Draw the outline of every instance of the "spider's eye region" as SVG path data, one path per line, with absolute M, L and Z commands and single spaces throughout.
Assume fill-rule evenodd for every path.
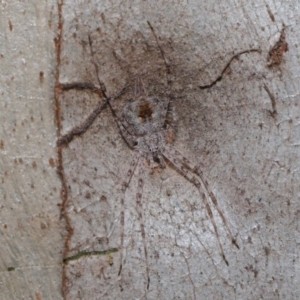
M 151 107 L 149 103 L 148 102 L 144 102 L 140 104 L 138 108 L 138 116 L 143 123 L 144 123 L 148 120 L 152 120 L 152 114 L 153 112 Z

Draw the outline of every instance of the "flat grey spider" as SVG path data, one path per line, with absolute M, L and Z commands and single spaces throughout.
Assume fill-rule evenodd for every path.
M 108 106 L 112 113 L 122 136 L 129 148 L 133 150 L 133 156 L 128 170 L 123 181 L 121 190 L 122 194 L 121 203 L 122 210 L 120 216 L 121 233 L 120 242 L 120 265 L 118 275 L 120 276 L 122 271 L 124 240 L 124 210 L 125 194 L 134 173 L 138 168 L 138 184 L 136 196 L 136 203 L 144 251 L 147 280 L 147 289 L 150 282 L 145 227 L 142 214 L 142 195 L 144 182 L 143 179 L 144 168 L 148 164 L 151 170 L 155 168 L 166 168 L 166 161 L 181 175 L 188 181 L 192 183 L 198 190 L 204 202 L 207 213 L 212 223 L 222 257 L 227 265 L 228 265 L 220 239 L 214 216 L 209 203 L 210 200 L 218 212 L 225 226 L 233 244 L 238 248 L 238 246 L 231 232 L 224 215 L 218 205 L 217 200 L 209 187 L 208 183 L 203 179 L 201 174 L 194 165 L 171 145 L 174 133 L 172 122 L 169 117 L 172 83 L 170 77 L 170 66 L 167 60 L 163 49 L 160 44 L 157 36 L 151 24 L 147 22 L 154 36 L 165 66 L 168 90 L 166 92 L 164 98 L 153 95 L 149 95 L 144 85 L 140 76 L 136 76 L 132 100 L 124 106 L 122 113 L 118 113 L 114 102 L 127 90 L 127 86 L 119 91 L 114 97 L 108 97 L 103 83 L 99 77 L 99 72 L 94 53 L 90 36 L 89 41 L 91 51 L 91 55 L 97 76 L 99 87 L 85 83 L 78 83 L 61 85 L 62 90 L 77 89 L 81 90 L 86 89 L 98 94 L 103 99 L 86 120 L 80 125 L 74 128 L 68 133 L 62 136 L 58 140 L 58 145 L 61 146 L 68 143 L 76 136 L 85 132 L 104 108 Z

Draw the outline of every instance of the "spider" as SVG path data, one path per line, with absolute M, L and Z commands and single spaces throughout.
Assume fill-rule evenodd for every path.
M 108 106 L 111 111 L 122 137 L 129 148 L 133 151 L 132 160 L 121 186 L 121 206 L 122 208 L 120 216 L 121 233 L 120 240 L 120 264 L 118 274 L 119 277 L 122 271 L 123 263 L 124 233 L 124 226 L 125 222 L 124 213 L 124 204 L 126 191 L 130 184 L 133 175 L 136 169 L 139 169 L 138 174 L 138 185 L 136 195 L 136 207 L 138 214 L 145 258 L 145 264 L 147 279 L 147 290 L 150 284 L 149 267 L 146 240 L 146 232 L 142 212 L 142 196 L 144 183 L 143 174 L 147 165 L 152 171 L 156 168 L 163 169 L 169 164 L 182 176 L 196 187 L 200 194 L 204 202 L 207 213 L 211 221 L 222 257 L 226 264 L 229 265 L 224 253 L 216 223 L 209 201 L 213 203 L 223 222 L 233 244 L 239 248 L 213 193 L 209 187 L 208 183 L 203 178 L 197 167 L 172 146 L 174 131 L 169 115 L 172 97 L 171 92 L 172 82 L 170 76 L 170 65 L 166 57 L 163 49 L 152 25 L 148 21 L 148 24 L 158 46 L 159 51 L 164 63 L 166 71 L 167 90 L 164 98 L 153 95 L 149 95 L 140 75 L 136 77 L 132 94 L 132 99 L 124 107 L 122 112 L 118 113 L 115 102 L 128 89 L 128 85 L 121 89 L 118 93 L 111 97 L 107 97 L 105 87 L 99 76 L 99 70 L 96 61 L 91 39 L 89 35 L 89 44 L 91 51 L 91 55 L 98 81 L 99 87 L 88 83 L 74 83 L 61 85 L 62 90 L 76 89 L 81 90 L 89 90 L 99 95 L 101 99 L 98 105 L 85 121 L 72 129 L 66 134 L 60 137 L 57 142 L 58 147 L 70 143 L 75 136 L 83 134 L 90 126 L 105 107 Z

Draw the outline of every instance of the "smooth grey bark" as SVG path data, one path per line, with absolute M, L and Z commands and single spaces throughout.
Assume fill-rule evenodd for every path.
M 60 214 L 59 204 L 61 204 L 60 196 L 61 184 L 56 173 L 57 157 L 55 144 L 57 131 L 54 116 L 54 79 L 56 63 L 55 50 L 53 40 L 57 32 L 57 3 L 53 1 L 44 2 L 38 1 L 0 1 L 0 99 L 1 109 L 0 113 L 1 125 L 0 141 L 1 147 L 0 152 L 1 176 L 0 199 L 1 206 L 0 215 L 1 237 L 0 248 L 1 262 L 0 289 L 1 299 L 62 299 L 61 290 L 61 259 L 64 242 L 64 221 L 59 218 Z
M 57 3 L 33 3 L 1 2 L 1 43 L 0 47 L 1 81 L 1 217 L 1 291 L 3 299 L 60 299 L 62 290 L 66 299 L 298 299 L 300 282 L 299 257 L 299 136 L 299 94 L 298 90 L 299 64 L 298 46 L 299 36 L 299 7 L 297 0 L 268 2 L 228 1 L 173 1 L 95 1 L 89 2 L 65 1 L 62 7 L 63 27 L 59 66 L 53 40 L 59 34 Z M 56 144 L 57 134 L 54 105 L 55 72 L 59 71 L 59 83 L 97 82 L 88 44 L 88 34 L 92 40 L 100 76 L 106 85 L 108 94 L 112 95 L 139 73 L 145 72 L 145 82 L 150 93 L 164 94 L 165 69 L 154 37 L 146 21 L 153 25 L 171 66 L 173 105 L 176 117 L 176 135 L 173 145 L 200 168 L 214 193 L 240 248 L 236 248 L 231 244 L 221 219 L 213 208 L 229 267 L 222 259 L 213 228 L 200 195 L 195 188 L 172 168 L 153 174 L 146 168 L 144 173 L 143 210 L 151 280 L 149 290 L 145 285 L 145 260 L 135 197 L 138 175 L 134 175 L 125 197 L 125 240 L 126 256 L 122 276 L 118 276 L 119 251 L 104 252 L 118 247 L 120 238 L 120 186 L 133 154 L 123 141 L 110 111 L 105 109 L 85 134 L 74 139 L 63 151 L 64 180 L 68 189 L 68 202 L 65 209 L 73 234 L 60 217 L 60 198 L 61 182 L 56 172 L 57 160 Z M 100 98 L 85 91 L 62 92 L 59 97 L 63 134 L 78 124 L 94 109 Z M 286 43 L 278 44 L 276 55 L 270 60 L 269 50 L 279 41 L 284 26 Z M 65 236 L 69 238 L 67 255 L 75 258 L 62 267 Z M 241 54 L 232 60 L 228 68 L 223 69 L 235 54 L 254 48 L 261 51 Z M 97 251 L 98 255 L 80 256 L 84 251 Z M 221 79 L 209 88 L 201 89 L 215 81 L 221 75 Z

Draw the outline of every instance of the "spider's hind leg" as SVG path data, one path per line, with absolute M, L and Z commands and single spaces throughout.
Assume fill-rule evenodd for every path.
M 203 175 L 197 170 L 199 169 L 194 166 L 193 166 L 191 162 L 172 146 L 168 145 L 167 148 L 169 153 L 172 153 L 172 155 L 180 160 L 188 169 L 199 177 L 201 184 L 201 185 L 204 190 L 207 197 L 211 200 L 218 212 L 227 230 L 233 244 L 239 249 L 239 247 L 237 243 L 235 238 L 234 238 L 227 221 L 220 207 L 219 206 L 216 198 L 205 179 L 203 179 Z
M 217 227 L 215 219 L 208 201 L 209 198 L 213 202 L 224 223 L 227 230 L 234 244 L 238 247 L 234 239 L 224 216 L 221 210 L 218 206 L 217 202 L 213 201 L 211 197 L 212 192 L 209 192 L 205 183 L 202 179 L 200 175 L 194 171 L 192 167 L 190 162 L 176 150 L 173 147 L 169 146 L 165 148 L 163 154 L 166 159 L 172 163 L 178 171 L 181 174 L 189 181 L 194 184 L 194 185 L 198 190 L 203 199 L 207 212 L 209 216 L 215 232 L 220 250 L 223 258 L 226 264 L 229 265 L 224 252 L 223 247 L 220 240 L 220 236 Z M 199 178 L 199 179 L 195 176 L 196 174 Z
M 140 162 L 140 166 L 138 180 L 138 187 L 136 197 L 136 201 L 138 216 L 138 220 L 139 218 L 141 232 L 143 245 L 145 258 L 146 271 L 147 281 L 147 289 L 149 289 L 150 280 L 149 271 L 149 266 L 147 249 L 146 240 L 145 226 L 142 211 L 143 213 L 142 197 L 143 187 L 144 183 L 143 178 L 145 164 L 145 160 L 143 157 Z
M 145 259 L 146 270 L 147 282 L 147 289 L 149 289 L 150 280 L 149 271 L 148 253 L 147 252 L 146 237 L 145 226 L 144 222 L 143 217 L 142 195 L 144 182 L 143 179 L 145 159 L 139 157 L 134 157 L 131 163 L 130 168 L 127 173 L 125 182 L 123 180 L 122 187 L 121 210 L 121 215 L 120 219 L 121 229 L 120 253 L 120 265 L 119 269 L 118 276 L 120 276 L 122 271 L 123 265 L 123 259 L 124 237 L 124 231 L 125 223 L 124 208 L 125 194 L 130 182 L 135 169 L 139 164 L 138 182 L 138 186 L 136 196 L 136 206 L 138 217 L 140 224 L 141 233 L 144 251 Z
M 125 180 L 122 182 L 121 193 L 122 191 L 121 204 L 120 225 L 121 226 L 120 243 L 120 265 L 118 273 L 118 276 L 120 276 L 122 271 L 123 265 L 123 258 L 124 238 L 125 217 L 124 210 L 125 194 L 128 187 L 136 167 L 139 161 L 139 156 L 134 156 L 130 164 L 129 170 L 127 171 Z

